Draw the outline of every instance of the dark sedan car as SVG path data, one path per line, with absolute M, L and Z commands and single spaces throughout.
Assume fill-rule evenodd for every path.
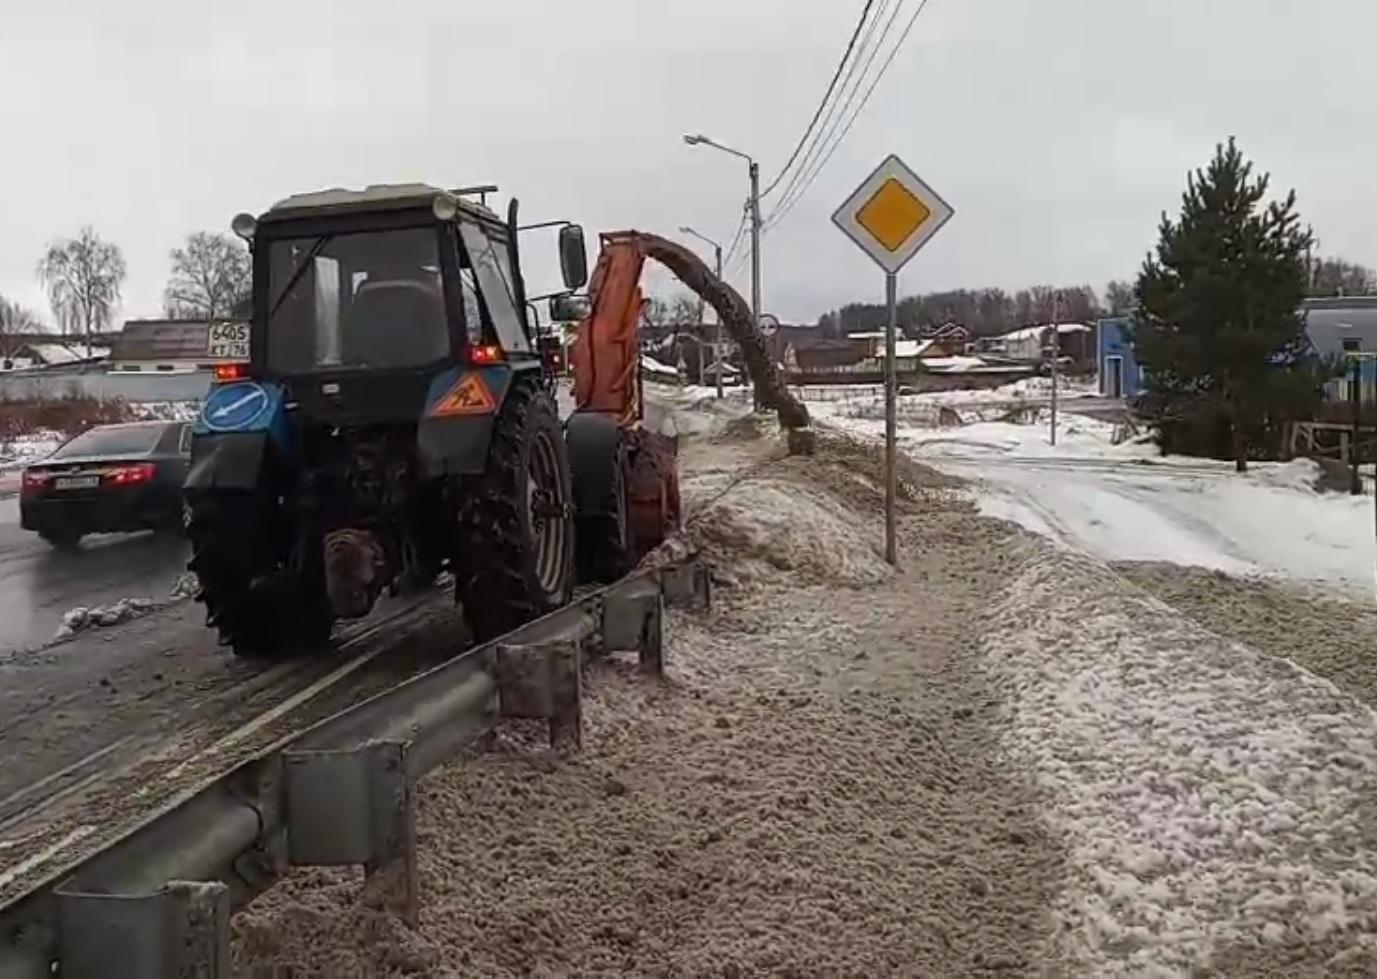
M 191 426 L 181 422 L 142 422 L 97 426 L 68 441 L 47 458 L 26 468 L 22 474 L 20 510 L 22 528 L 35 531 L 54 546 L 72 546 L 85 534 L 181 527 L 182 506 L 181 491 L 188 470 Z

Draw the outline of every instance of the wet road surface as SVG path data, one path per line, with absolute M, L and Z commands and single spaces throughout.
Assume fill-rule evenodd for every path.
M 89 536 L 75 550 L 57 551 L 35 534 L 20 529 L 17 497 L 0 498 L 0 651 L 33 648 L 52 639 L 66 610 L 79 606 L 107 605 L 124 598 L 166 599 L 174 583 L 185 570 L 187 555 L 185 542 L 178 535 L 149 533 Z

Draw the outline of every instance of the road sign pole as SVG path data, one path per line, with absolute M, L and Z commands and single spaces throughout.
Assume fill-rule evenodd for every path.
M 897 566 L 896 515 L 897 480 L 896 465 L 896 409 L 897 387 L 896 348 L 897 316 L 897 274 L 886 272 L 886 303 L 887 307 L 885 389 L 885 559 L 892 566 Z
M 834 213 L 831 220 L 885 271 L 887 308 L 885 383 L 885 559 L 890 565 L 897 566 L 896 506 L 897 488 L 896 453 L 897 349 L 897 273 L 952 216 L 954 210 L 897 157 L 891 153 Z

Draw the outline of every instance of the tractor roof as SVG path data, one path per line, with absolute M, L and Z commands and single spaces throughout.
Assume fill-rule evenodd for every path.
M 423 183 L 369 185 L 362 190 L 335 188 L 293 195 L 275 203 L 260 219 L 265 221 L 357 211 L 385 211 L 430 208 L 438 195 L 447 194 L 454 197 L 462 209 L 489 220 L 499 220 L 496 214 L 470 197 L 462 196 L 458 193 Z

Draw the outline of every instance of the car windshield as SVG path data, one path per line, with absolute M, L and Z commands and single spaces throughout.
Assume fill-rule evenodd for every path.
M 133 425 L 94 428 L 76 437 L 58 449 L 51 458 L 58 459 L 82 456 L 132 456 L 145 455 L 153 451 L 164 431 L 163 427 L 155 425 Z
M 268 365 L 281 374 L 301 374 L 323 369 L 419 367 L 446 357 L 450 346 L 439 262 L 438 233 L 434 228 L 410 228 L 275 240 L 269 245 Z

